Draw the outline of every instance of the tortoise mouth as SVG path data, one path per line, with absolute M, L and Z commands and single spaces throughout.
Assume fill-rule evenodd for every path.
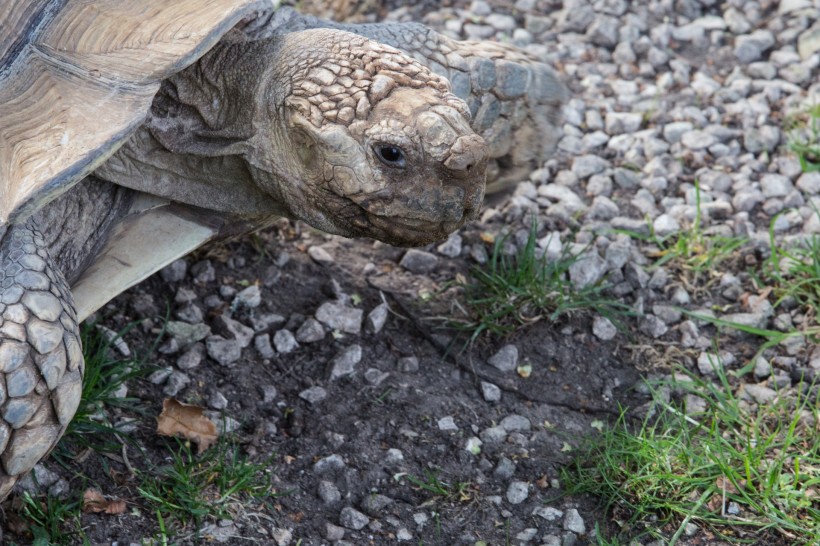
M 370 236 L 375 236 L 380 239 L 398 246 L 420 246 L 443 240 L 463 225 L 467 221 L 474 216 L 475 212 L 471 207 L 465 207 L 460 219 L 456 221 L 435 221 L 379 215 L 362 209 L 371 232 Z M 376 236 L 373 231 L 379 232 Z

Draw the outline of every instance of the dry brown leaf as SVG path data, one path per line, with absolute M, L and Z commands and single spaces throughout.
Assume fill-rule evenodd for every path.
M 182 403 L 173 398 L 168 398 L 163 401 L 163 409 L 157 420 L 157 434 L 165 436 L 180 436 L 197 444 L 198 448 L 198 453 L 202 453 L 217 441 L 218 436 L 216 424 L 204 416 L 204 408 L 197 406 Z
M 83 495 L 83 500 L 82 511 L 88 513 L 104 513 L 112 515 L 123 514 L 126 509 L 126 505 L 125 501 L 117 499 L 106 499 L 99 490 L 91 488 L 86 490 Z
M 714 513 L 721 513 L 723 508 L 723 504 L 722 495 L 716 494 L 711 496 L 707 502 L 703 505 L 711 512 Z

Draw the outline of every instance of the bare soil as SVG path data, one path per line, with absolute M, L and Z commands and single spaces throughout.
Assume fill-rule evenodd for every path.
M 506 339 L 483 340 L 468 347 L 436 318 L 450 307 L 455 290 L 440 291 L 468 266 L 464 260 L 441 258 L 435 271 L 422 277 L 405 271 L 395 263 L 404 251 L 366 240 L 352 241 L 310 233 L 294 237 L 291 230 L 271 232 L 201 252 L 189 260 L 190 264 L 210 256 L 217 273 L 215 282 L 198 286 L 189 275 L 180 283 L 168 284 L 158 275 L 117 298 L 100 313 L 101 322 L 116 331 L 138 322 L 125 338 L 136 352 L 149 351 L 167 308 L 175 312 L 174 294 L 182 286 L 196 291 L 200 303 L 226 285 L 240 289 L 248 282 L 261 284 L 264 301 L 254 314 L 278 313 L 293 330 L 325 301 L 332 300 L 334 279 L 346 294 L 355 295 L 365 313 L 386 299 L 392 311 L 381 333 L 337 334 L 266 361 L 250 346 L 236 365 L 227 369 L 208 358 L 197 368 L 186 371 L 192 382 L 176 396 L 183 402 L 204 405 L 216 390 L 229 401 L 224 414 L 242 423 L 236 434 L 252 461 L 270 461 L 278 495 L 266 502 L 237 506 L 227 535 L 224 544 L 274 543 L 282 528 L 292 532 L 292 544 L 325 544 L 326 523 L 339 524 L 340 510 L 348 505 L 366 513 L 367 499 L 376 493 L 393 499 L 387 506 L 370 511 L 371 524 L 360 531 L 346 530 L 345 539 L 354 544 L 394 544 L 402 527 L 413 535 L 410 543 L 441 544 L 501 544 L 527 528 L 539 528 L 539 535 L 562 526 L 530 515 L 540 506 L 577 507 L 588 526 L 607 518 L 594 501 L 567 497 L 550 485 L 569 456 L 565 448 L 592 431 L 592 420 L 613 418 L 619 405 L 634 406 L 646 401 L 630 389 L 640 376 L 615 345 L 591 339 L 588 317 L 581 316 L 563 325 L 541 322 Z M 128 544 L 159 536 L 159 522 L 136 490 L 142 479 L 113 457 L 91 451 L 65 469 L 48 462 L 48 466 L 70 480 L 72 499 L 91 486 L 128 503 L 127 513 L 118 516 L 82 514 L 82 528 L 91 544 Z M 161 410 L 164 386 L 132 379 L 128 395 L 140 398 L 147 413 L 131 436 L 137 443 L 126 448 L 130 464 L 141 473 L 168 462 L 174 443 L 156 435 L 154 418 Z M 478 457 L 465 450 L 467 440 L 512 414 L 528 418 L 532 430 L 509 434 L 502 443 L 483 443 Z M 502 373 L 485 362 L 507 342 L 518 346 L 520 361 L 532 364 L 532 374 L 525 378 L 514 372 Z M 359 343 L 364 354 L 353 376 L 331 381 L 329 364 L 341 349 Z M 523 503 L 512 506 L 504 498 L 510 480 L 493 472 L 502 456 L 516 463 L 513 479 L 530 483 L 530 493 Z M 423 479 L 432 471 L 448 485 L 462 484 L 463 495 L 437 496 L 410 483 L 407 474 Z M 176 531 L 171 543 L 196 544 L 215 540 L 214 533 L 168 523 Z M 343 495 L 340 501 L 327 503 L 317 495 L 320 481 L 332 481 Z M 305 251 L 318 243 L 338 258 L 332 264 L 318 265 Z M 180 354 L 167 355 L 154 351 L 147 354 L 146 366 L 172 367 Z M 328 398 L 312 406 L 298 394 L 317 384 L 327 389 Z M 489 403 L 481 395 L 480 381 L 492 382 L 502 389 L 501 401 Z M 132 308 L 148 294 L 157 305 L 154 318 L 136 314 Z M 316 462 L 335 453 L 344 461 L 343 467 L 317 472 Z M 397 366 L 398 358 L 416 356 L 419 371 L 401 372 Z M 366 369 L 384 371 L 385 378 L 378 382 L 365 380 Z M 438 420 L 450 415 L 458 430 L 440 430 Z M 7 533 L 6 540 L 25 545 L 31 537 Z M 388 448 L 402 451 L 402 461 L 386 461 Z M 273 385 L 279 394 L 266 403 L 263 387 Z M 137 414 L 112 410 L 112 421 Z M 426 304 L 419 297 L 420 287 L 434 295 Z M 290 257 L 282 267 L 270 265 L 285 253 Z M 205 318 L 228 311 L 227 304 Z

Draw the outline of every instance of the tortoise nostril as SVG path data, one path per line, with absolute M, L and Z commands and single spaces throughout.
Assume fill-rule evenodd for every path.
M 450 150 L 450 155 L 444 163 L 445 167 L 451 170 L 455 175 L 465 175 L 471 173 L 474 167 L 485 161 L 487 157 L 487 147 L 482 138 L 476 135 L 466 135 L 458 138 Z

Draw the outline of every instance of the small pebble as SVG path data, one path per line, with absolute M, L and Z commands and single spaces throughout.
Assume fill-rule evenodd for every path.
M 314 386 L 300 392 L 299 397 L 311 404 L 316 404 L 322 401 L 327 398 L 327 391 L 323 387 L 319 386 Z
M 346 507 L 341 510 L 339 520 L 340 524 L 348 529 L 359 530 L 363 529 L 371 521 L 366 515 L 351 507 Z
M 517 368 L 518 362 L 518 348 L 514 345 L 506 345 L 499 350 L 498 352 L 488 359 L 488 363 L 503 372 L 508 372 L 513 371 Z
M 458 431 L 458 426 L 456 425 L 452 416 L 446 416 L 439 419 L 437 423 L 439 430 L 446 431 Z
M 526 432 L 531 430 L 531 421 L 526 417 L 521 415 L 513 414 L 502 419 L 498 426 L 506 432 Z
M 481 381 L 480 385 L 483 397 L 485 401 L 493 403 L 501 401 L 501 389 L 494 384 L 485 381 Z
M 389 307 L 385 302 L 375 307 L 367 316 L 367 325 L 370 332 L 377 334 L 382 330 L 387 320 L 389 312 Z
M 354 374 L 356 370 L 355 368 L 362 358 L 362 349 L 360 345 L 353 345 L 341 351 L 331 362 L 331 372 L 330 376 L 331 380 L 337 379 Z
M 419 370 L 419 363 L 418 359 L 414 356 L 398 358 L 397 366 L 399 370 L 404 373 L 417 373 Z
M 300 347 L 293 334 L 293 333 L 285 329 L 277 331 L 274 335 L 273 342 L 277 352 L 281 354 L 286 354 L 294 351 Z
M 295 335 L 296 341 L 300 343 L 313 343 L 322 340 L 326 336 L 324 328 L 320 322 L 313 318 L 307 318 L 298 329 Z
M 565 512 L 563 523 L 563 527 L 565 530 L 573 532 L 577 534 L 586 534 L 586 529 L 584 521 L 577 509 L 571 508 Z
M 228 405 L 228 401 L 222 393 L 218 391 L 214 391 L 208 398 L 208 407 L 215 410 L 222 410 L 226 409 Z
M 438 263 L 438 258 L 434 255 L 430 253 L 416 249 L 410 249 L 405 254 L 399 264 L 404 268 L 413 273 L 420 274 L 429 274 L 434 270 Z
M 507 488 L 506 495 L 507 501 L 511 504 L 516 505 L 521 503 L 526 500 L 529 495 L 529 483 L 522 481 L 512 481 Z
M 316 262 L 320 264 L 332 264 L 334 260 L 333 256 L 324 248 L 320 246 L 311 246 L 308 250 L 308 255 Z
M 317 493 L 320 499 L 327 505 L 331 505 L 341 500 L 341 493 L 334 483 L 325 480 L 321 480 L 318 485 Z
M 363 310 L 350 307 L 334 302 L 326 302 L 320 306 L 315 315 L 317 320 L 332 329 L 352 334 L 359 334 L 361 330 L 363 314 Z
M 270 335 L 268 334 L 257 335 L 254 339 L 254 347 L 261 357 L 267 359 L 271 359 L 275 357 L 275 352 L 271 344 Z

